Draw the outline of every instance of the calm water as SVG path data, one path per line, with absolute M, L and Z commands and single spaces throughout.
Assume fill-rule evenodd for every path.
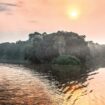
M 57 99 L 59 99 L 57 95 L 56 96 L 55 91 L 52 92 L 48 82 L 50 82 L 45 79 L 44 79 L 36 73 L 35 74 L 30 70 L 27 69 L 23 67 L 20 67 L 12 65 L 2 65 L 1 63 L 0 68 L 0 105 L 60 105 L 56 102 L 60 101 Z
M 82 76 L 79 82 L 75 81 L 69 82 L 69 79 L 67 78 L 68 81 L 66 81 L 65 77 L 69 77 L 68 72 L 67 73 L 63 72 L 63 75 L 60 72 L 56 72 L 57 75 L 57 73 L 59 74 L 60 73 L 55 79 L 53 77 L 53 82 L 50 81 L 48 77 L 44 75 L 40 75 L 40 73 L 36 72 L 33 71 L 33 70 L 26 68 L 22 66 L 8 65 L 0 64 L 0 105 L 105 105 L 105 68 L 102 68 L 95 71 Z M 63 77 L 61 76 L 64 76 L 63 79 L 62 79 L 61 78 Z M 61 84 L 63 84 L 59 86 L 58 84 Z M 63 82 L 61 83 L 62 80 L 63 80 Z M 59 82 L 56 81 L 60 80 L 59 81 Z M 57 83 L 57 86 L 54 85 L 56 85 Z M 65 85 L 64 83 L 65 81 Z

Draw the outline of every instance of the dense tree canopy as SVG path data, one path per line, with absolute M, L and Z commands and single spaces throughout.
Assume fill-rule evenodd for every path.
M 98 57 L 99 49 L 98 51 L 94 44 L 92 48 L 92 44 L 89 43 L 91 42 L 86 42 L 85 39 L 85 35 L 78 35 L 77 33 L 71 32 L 59 31 L 55 33 L 46 34 L 48 33 L 45 32 L 42 34 L 38 32 L 33 33 L 29 34 L 29 39 L 25 41 L 18 41 L 15 43 L 4 43 L 0 44 L 0 60 L 2 63 L 2 60 L 11 60 L 28 61 L 32 63 L 50 63 L 56 58 L 60 56 L 62 58 L 61 56 L 64 55 L 68 55 L 73 56 L 79 60 L 81 61 L 79 62 L 86 64 L 92 56 L 94 59 L 97 55 Z M 100 50 L 104 53 L 105 52 L 104 50 Z M 101 46 L 102 48 L 104 47 L 102 46 Z

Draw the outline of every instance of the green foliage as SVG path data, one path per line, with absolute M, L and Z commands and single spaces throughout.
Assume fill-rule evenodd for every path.
M 54 64 L 67 65 L 80 65 L 80 60 L 77 58 L 73 56 L 69 55 L 61 55 L 57 57 L 58 58 L 53 59 L 52 63 Z
M 25 48 L 25 43 L 21 41 L 19 41 L 15 43 L 6 43 L 0 44 L 0 60 L 16 60 L 16 61 L 20 60 L 24 60 Z
M 79 65 L 80 63 L 81 62 L 85 64 L 87 59 L 87 56 L 89 56 L 89 49 L 85 40 L 84 41 L 84 36 L 79 36 L 77 33 L 71 32 L 57 31 L 59 32 L 48 34 L 47 33 L 41 34 L 37 32 L 33 33 L 29 35 L 29 39 L 25 41 L 18 41 L 15 43 L 6 43 L 0 44 L 0 60 L 19 60 L 29 61 L 33 63 L 51 63 L 51 62 L 55 64 L 63 64 Z
M 24 59 L 30 61 L 32 63 L 37 63 L 35 64 L 39 63 L 40 63 L 40 62 L 36 56 L 36 49 L 32 46 L 27 46 L 25 50 Z

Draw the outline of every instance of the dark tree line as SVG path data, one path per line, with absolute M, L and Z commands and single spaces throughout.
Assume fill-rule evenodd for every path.
M 78 35 L 77 33 L 71 32 L 57 31 L 59 32 L 48 34 L 46 32 L 42 33 L 43 34 L 37 32 L 30 34 L 29 35 L 29 39 L 25 41 L 18 41 L 15 43 L 4 43 L 0 44 L 0 61 L 12 60 L 19 61 L 28 61 L 32 63 L 51 63 L 57 60 L 54 59 L 63 60 L 60 58 L 63 58 L 65 56 L 66 59 L 65 58 L 65 62 L 66 60 L 72 62 L 71 61 L 70 59 L 73 57 L 77 59 L 78 60 L 79 58 L 80 63 L 85 64 L 89 64 L 92 57 L 93 59 L 96 58 L 98 56 L 103 54 L 102 58 L 103 56 L 104 58 L 104 54 L 105 50 L 103 50 L 105 47 L 100 45 L 100 49 L 101 47 L 102 49 L 101 51 L 98 47 L 98 49 L 95 48 L 96 45 L 94 43 L 93 47 L 91 43 L 90 45 L 90 42 L 86 42 L 85 39 L 85 35 Z M 60 62 L 62 62 L 61 60 Z M 100 51 L 102 52 L 99 52 Z

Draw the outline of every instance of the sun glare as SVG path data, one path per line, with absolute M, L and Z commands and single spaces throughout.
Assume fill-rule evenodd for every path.
M 71 14 L 72 17 L 77 17 L 78 15 L 77 11 L 72 11 Z
M 75 9 L 69 11 L 69 16 L 71 19 L 75 19 L 79 18 L 79 11 Z

